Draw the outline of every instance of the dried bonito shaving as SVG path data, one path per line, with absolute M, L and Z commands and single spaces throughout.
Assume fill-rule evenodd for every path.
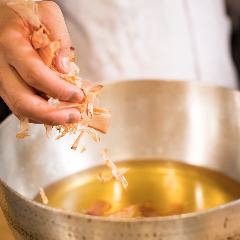
M 34 48 L 37 49 L 43 48 L 48 46 L 50 44 L 50 40 L 48 36 L 49 34 L 48 30 L 42 25 L 40 25 L 39 29 L 33 32 L 31 41 L 33 45 Z
M 97 141 L 96 133 L 89 130 L 89 128 L 95 129 L 105 134 L 108 128 L 111 115 L 109 110 L 99 108 L 95 106 L 95 98 L 100 92 L 103 86 L 101 85 L 94 85 L 86 81 L 83 81 L 79 75 L 79 69 L 75 62 L 74 48 L 71 48 L 71 55 L 64 60 L 69 62 L 71 69 L 68 74 L 64 74 L 57 71 L 54 64 L 54 60 L 58 53 L 61 47 L 61 42 L 58 40 L 53 40 L 50 38 L 50 34 L 48 30 L 40 21 L 37 14 L 37 5 L 31 0 L 12 0 L 7 2 L 7 5 L 12 9 L 23 19 L 24 23 L 29 25 L 32 30 L 30 40 L 34 49 L 38 52 L 44 63 L 52 69 L 61 78 L 81 88 L 85 94 L 85 98 L 82 103 L 76 104 L 62 103 L 56 99 L 45 96 L 49 99 L 49 104 L 61 108 L 71 108 L 73 107 L 78 109 L 82 116 L 82 120 L 75 124 L 66 124 L 59 126 L 52 126 L 61 132 L 57 139 L 65 136 L 67 134 L 77 133 L 79 124 L 88 128 L 83 131 L 87 131 L 92 135 L 93 139 Z M 25 118 L 23 122 L 21 119 L 21 127 L 20 131 L 17 135 L 18 138 L 23 138 L 28 136 L 27 129 L 27 122 Z M 82 130 L 80 130 L 78 136 L 73 145 L 73 149 L 77 149 L 78 140 Z M 48 136 L 50 132 L 50 126 L 48 125 L 45 128 Z
M 118 168 L 114 162 L 108 157 L 108 152 L 106 148 L 101 150 L 101 154 L 104 160 L 106 165 L 110 168 L 112 175 L 113 176 L 102 176 L 104 175 L 100 172 L 98 175 L 98 179 L 103 183 L 104 183 L 113 179 L 114 179 L 120 182 L 125 190 L 128 186 L 128 183 L 124 175 L 125 174 L 130 170 L 127 168 Z
M 110 203 L 106 201 L 100 200 L 98 200 L 92 204 L 89 208 L 89 209 L 82 211 L 82 213 L 90 215 L 99 216 L 103 216 L 111 218 L 132 218 L 151 217 L 155 217 L 160 216 L 159 212 L 148 203 L 143 203 L 131 205 L 128 206 L 113 212 L 111 211 L 112 207 Z
M 46 136 L 49 138 L 51 134 L 52 128 L 52 126 L 50 125 L 45 124 L 44 126 L 46 131 Z
M 80 152 L 83 153 L 87 150 L 87 148 L 83 146 L 83 147 L 80 148 Z
M 45 64 L 50 68 L 53 63 L 53 61 L 56 56 L 58 52 L 61 47 L 61 43 L 58 39 L 57 41 L 53 41 L 51 42 L 46 46 L 38 49 L 38 52 L 41 58 Z M 32 37 L 32 44 L 34 44 L 33 39 Z M 46 35 L 45 33 L 42 34 Z M 54 70 L 53 67 L 52 69 Z
M 109 217 L 114 218 L 128 218 L 145 217 L 155 217 L 160 216 L 160 215 L 157 210 L 152 207 L 148 204 L 146 203 L 142 203 L 144 204 L 140 204 L 132 205 L 128 207 L 124 208 L 109 215 Z
M 21 120 L 20 123 L 20 129 L 16 136 L 17 138 L 21 139 L 25 138 L 29 136 L 28 132 L 29 128 L 29 122 L 28 118 L 25 118 Z
M 100 200 L 96 201 L 96 202 L 92 204 L 90 208 L 82 212 L 84 213 L 84 214 L 96 216 L 104 216 L 105 212 L 109 211 L 111 207 L 111 204 L 105 201 Z
M 76 150 L 77 150 L 77 148 L 82 137 L 83 137 L 84 133 L 82 130 L 79 135 L 76 139 L 74 143 L 71 148 L 71 149 Z
M 132 218 L 141 217 L 142 215 L 138 205 L 131 205 L 131 206 L 124 208 L 120 210 L 109 215 L 110 218 Z
M 45 192 L 43 188 L 40 188 L 39 191 L 40 196 L 43 204 L 47 205 L 49 202 L 49 201 Z

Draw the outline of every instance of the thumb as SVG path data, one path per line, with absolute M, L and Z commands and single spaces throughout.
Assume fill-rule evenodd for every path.
M 62 12 L 60 8 L 55 2 L 49 1 L 43 1 L 38 4 L 38 13 L 40 20 L 46 27 L 50 33 L 51 40 L 60 40 L 61 42 L 61 48 L 57 55 L 55 59 L 55 66 L 59 72 L 66 73 L 70 72 L 70 66 L 66 60 L 70 56 L 71 52 L 70 47 L 71 49 L 71 42 L 69 34 Z
M 71 52 L 70 47 L 66 47 L 68 48 L 61 48 L 56 57 L 54 61 L 54 63 L 58 71 L 62 73 L 68 73 L 71 69 L 70 61 L 69 61 L 71 57 Z

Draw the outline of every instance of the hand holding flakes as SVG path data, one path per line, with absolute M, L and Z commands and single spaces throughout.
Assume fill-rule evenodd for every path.
M 77 121 L 82 118 L 79 112 L 76 108 L 63 109 L 59 109 L 48 104 L 46 96 L 51 96 L 60 100 L 76 103 L 81 103 L 84 98 L 84 94 L 81 88 L 62 80 L 60 75 L 66 73 L 60 63 L 61 53 L 68 51 L 66 58 L 70 59 L 71 53 L 70 48 L 71 44 L 61 11 L 55 3 L 46 1 L 36 4 L 31 1 L 20 0 L 10 1 L 0 7 L 0 26 L 1 30 L 0 35 L 0 95 L 10 108 L 15 115 L 20 119 L 28 118 L 30 121 L 52 125 L 70 123 Z M 54 66 L 57 71 L 49 68 L 40 57 L 43 52 L 40 47 L 44 49 L 49 46 L 50 50 L 54 52 L 54 56 L 50 56 L 49 60 L 53 57 Z M 59 44 L 59 39 L 61 42 L 61 47 Z M 54 51 L 60 47 L 59 51 Z M 58 25 L 54 24 L 57 20 Z M 44 22 L 44 28 L 41 22 Z
M 59 100 L 65 100 L 65 103 L 56 99 L 56 95 L 52 92 L 40 87 L 41 95 L 49 101 L 44 103 L 50 108 L 60 112 L 64 112 L 75 111 L 75 113 L 69 114 L 69 121 L 74 123 L 70 123 L 52 124 L 47 122 L 46 129 L 48 135 L 50 131 L 50 125 L 55 125 L 55 127 L 59 132 L 58 139 L 65 136 L 67 134 L 78 133 L 79 135 L 72 148 L 76 149 L 83 131 L 88 132 L 93 137 L 95 141 L 99 141 L 93 128 L 104 133 L 107 131 L 111 115 L 109 111 L 95 106 L 95 99 L 102 88 L 101 84 L 95 86 L 90 83 L 82 81 L 79 75 L 79 69 L 75 62 L 75 57 L 72 47 L 68 57 L 64 57 L 64 61 L 68 61 L 70 67 L 68 73 L 60 72 L 55 60 L 58 56 L 64 41 L 56 40 L 52 40 L 51 36 L 51 32 L 41 21 L 37 13 L 37 7 L 39 6 L 30 1 L 13 0 L 8 2 L 7 6 L 15 11 L 20 16 L 23 21 L 24 26 L 28 31 L 28 39 L 25 39 L 31 47 L 35 56 L 36 52 L 42 61 L 42 66 L 53 74 L 54 74 L 55 78 L 58 77 L 61 84 L 66 83 L 68 87 L 72 85 L 72 89 L 76 88 L 75 93 L 80 92 L 84 93 L 84 97 L 78 103 L 72 104 L 66 101 L 71 99 L 61 98 Z M 24 125 L 22 122 L 21 125 L 20 133 L 16 136 L 22 138 L 28 136 L 26 124 L 27 116 L 24 116 Z M 83 129 L 79 128 L 80 125 Z M 77 102 L 76 99 L 73 101 Z M 76 115 L 76 110 L 77 112 L 77 118 Z M 62 21 L 64 23 L 63 18 Z

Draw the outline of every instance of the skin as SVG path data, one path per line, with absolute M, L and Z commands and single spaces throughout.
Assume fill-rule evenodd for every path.
M 23 22 L 21 18 L 10 9 L 0 5 L 0 91 L 0 95 L 12 111 L 19 119 L 28 118 L 33 122 L 54 125 L 76 122 L 82 118 L 77 109 L 59 109 L 49 105 L 47 101 L 39 95 L 39 92 L 43 92 L 54 98 L 64 101 L 79 103 L 83 100 L 84 94 L 79 88 L 61 79 L 51 70 L 44 64 L 37 53 L 33 48 L 29 40 L 30 30 Z M 42 23 L 47 27 L 51 34 L 51 39 L 57 39 L 61 40 L 62 48 L 56 59 L 56 66 L 58 70 L 63 73 L 68 73 L 68 67 L 62 64 L 62 58 L 69 55 L 71 43 L 61 10 L 56 3 L 49 1 L 39 2 L 39 16 Z

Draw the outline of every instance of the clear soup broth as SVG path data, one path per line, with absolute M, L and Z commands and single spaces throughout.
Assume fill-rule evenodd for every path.
M 109 170 L 104 166 L 94 168 L 83 171 L 65 178 L 51 185 L 44 189 L 49 201 L 49 206 L 75 212 L 83 213 L 93 215 L 116 217 L 143 217 L 166 216 L 194 212 L 204 210 L 215 207 L 240 198 L 240 183 L 218 172 L 177 162 L 156 160 L 137 160 L 118 163 L 118 167 L 125 167 L 130 169 L 126 175 L 129 185 L 127 189 L 123 189 L 120 183 L 116 181 L 111 181 L 103 184 L 98 179 L 98 173 L 109 174 Z M 41 197 L 38 195 L 35 200 L 41 203 Z

